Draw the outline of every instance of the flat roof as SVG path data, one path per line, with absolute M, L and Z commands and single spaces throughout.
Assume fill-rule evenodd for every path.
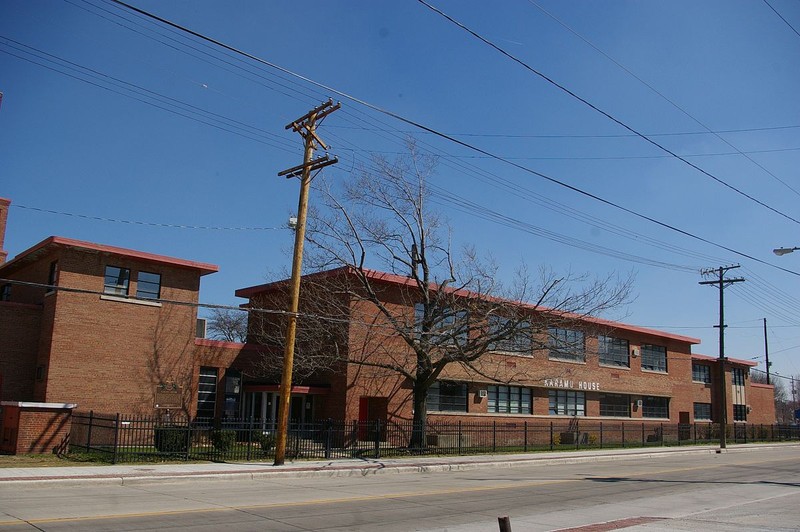
M 160 263 L 173 266 L 198 270 L 201 275 L 218 272 L 220 268 L 216 265 L 149 253 L 130 249 L 55 236 L 51 236 L 19 254 L 11 260 L 0 266 L 0 271 L 11 268 L 16 265 L 20 265 L 37 260 L 39 254 L 55 247 L 61 247 L 81 249 L 117 255 L 145 261 Z
M 699 344 L 700 340 L 696 338 L 665 332 L 657 330 L 594 317 L 575 316 L 576 320 L 583 321 L 616 329 L 673 340 L 690 344 Z M 363 272 L 372 280 L 403 286 L 416 286 L 416 281 L 411 278 L 395 274 L 366 269 Z M 260 293 L 274 289 L 288 282 L 288 279 L 239 289 L 234 292 L 237 297 L 247 298 Z M 345 273 L 351 273 L 354 269 L 350 267 L 342 267 L 304 275 L 302 279 L 321 279 Z M 547 313 L 550 309 L 541 306 L 537 307 L 526 303 L 517 303 L 522 307 Z M 466 290 L 450 289 L 455 294 L 467 297 L 476 295 Z M 501 298 L 494 298 L 500 302 Z
M 734 358 L 726 357 L 727 362 L 741 365 L 745 365 L 751 367 L 757 366 L 759 363 L 751 360 L 738 359 Z M 718 362 L 719 358 L 717 357 L 699 354 L 692 354 L 692 359 L 713 362 Z

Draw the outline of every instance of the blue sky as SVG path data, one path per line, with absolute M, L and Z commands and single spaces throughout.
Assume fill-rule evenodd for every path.
M 768 319 L 772 368 L 780 374 L 800 374 L 800 253 L 776 258 L 773 247 L 800 245 L 800 179 L 800 4 L 794 0 L 745 1 L 601 2 L 511 1 L 500 3 L 432 0 L 432 4 L 539 72 L 728 185 L 723 185 L 637 136 L 417 2 L 260 2 L 134 1 L 137 6 L 340 92 L 217 49 L 103 0 L 3 1 L 0 11 L 0 196 L 13 200 L 5 243 L 11 257 L 52 234 L 219 264 L 221 272 L 204 278 L 201 299 L 208 303 L 239 304 L 232 292 L 287 271 L 293 235 L 284 225 L 296 208 L 298 183 L 277 177 L 277 172 L 301 162 L 301 139 L 283 126 L 330 97 L 343 105 L 319 130 L 341 162 L 325 171 L 328 178 L 346 180 L 351 169 L 374 153 L 399 153 L 407 133 L 440 158 L 435 186 L 475 205 L 466 212 L 448 197 L 436 197 L 436 207 L 452 222 L 455 243 L 471 243 L 497 260 L 509 277 L 519 262 L 599 275 L 636 273 L 636 301 L 608 317 L 702 339 L 695 352 L 717 355 L 717 289 L 698 285 L 701 269 L 741 263 L 730 275 L 747 279 L 726 291 L 727 355 L 764 361 L 763 317 Z M 552 183 L 507 161 L 550 177 L 691 234 L 768 263 L 763 264 L 658 225 Z M 507 159 L 498 161 L 370 109 L 346 96 L 355 97 Z M 500 225 L 475 215 L 483 208 L 504 214 L 509 223 Z

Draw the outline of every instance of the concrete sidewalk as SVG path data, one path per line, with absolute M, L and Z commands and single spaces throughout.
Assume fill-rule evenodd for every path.
M 720 451 L 718 446 L 693 446 L 689 447 L 663 447 L 515 454 L 438 457 L 420 457 L 373 459 L 340 459 L 324 461 L 294 461 L 278 467 L 266 462 L 207 463 L 153 464 L 24 468 L 0 468 L 0 488 L 49 485 L 53 482 L 75 484 L 91 482 L 124 485 L 139 483 L 237 479 L 263 479 L 271 477 L 326 477 L 380 474 L 471 470 L 481 468 L 509 468 L 518 465 L 548 465 L 665 456 L 683 453 L 699 453 L 714 454 Z M 745 444 L 729 446 L 724 452 L 750 452 L 777 447 L 800 447 L 797 442 L 781 444 Z

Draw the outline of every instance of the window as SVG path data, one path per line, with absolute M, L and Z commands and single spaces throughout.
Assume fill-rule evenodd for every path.
M 104 294 L 128 296 L 130 273 L 129 269 L 112 266 L 106 266 L 105 271 L 104 290 Z
M 629 395 L 613 394 L 600 394 L 599 398 L 600 416 L 619 417 L 630 417 L 631 413 L 631 401 Z
M 11 284 L 4 284 L 0 289 L 0 301 L 10 301 L 11 295 Z
M 629 367 L 629 342 L 623 339 L 605 336 L 598 336 L 599 363 L 604 364 L 618 366 Z
M 692 379 L 694 382 L 711 383 L 711 369 L 709 365 L 693 363 L 692 366 Z
M 512 386 L 504 386 L 490 385 L 488 388 L 488 399 L 487 412 L 495 413 L 531 414 L 531 390 L 527 388 Z
M 694 419 L 702 421 L 711 421 L 711 403 L 694 403 Z
M 548 342 L 550 350 L 549 354 L 550 358 L 565 360 L 584 362 L 585 358 L 584 335 L 582 332 L 573 330 L 558 328 L 548 328 Z
M 197 417 L 212 418 L 215 416 L 218 373 L 218 369 L 213 367 L 201 367 L 200 370 L 198 386 Z
M 549 415 L 585 416 L 585 396 L 584 392 L 580 392 L 564 390 L 549 390 Z
M 428 392 L 427 409 L 430 412 L 467 412 L 467 387 L 465 383 L 450 382 L 444 381 L 438 381 L 430 387 Z
M 47 283 L 49 286 L 46 290 L 47 294 L 54 292 L 55 290 L 54 286 L 57 285 L 58 279 L 58 261 L 54 261 L 50 264 Z
M 650 345 L 645 344 L 641 346 L 641 365 L 643 369 L 662 372 L 667 372 L 667 365 L 666 348 L 662 346 Z
M 139 272 L 138 275 L 136 295 L 137 298 L 146 299 L 159 299 L 160 295 L 161 279 L 161 275 L 156 273 L 144 272 Z
M 669 418 L 669 398 L 663 397 L 644 397 L 643 399 L 642 416 L 648 418 L 662 418 L 666 419 Z
M 733 417 L 734 421 L 747 421 L 747 409 L 746 405 L 738 404 L 733 404 Z
M 508 336 L 500 340 L 493 342 L 489 347 L 490 350 L 517 353 L 532 355 L 532 349 L 531 326 L 529 321 L 517 321 L 507 318 L 499 316 L 490 316 L 489 320 L 490 334 L 501 335 L 505 332 L 508 332 Z
M 465 343 L 468 338 L 469 323 L 468 322 L 468 313 L 465 311 L 457 311 L 448 308 L 440 309 L 435 307 L 432 311 L 433 315 L 429 340 L 433 345 L 443 345 L 459 343 Z M 418 303 L 414 306 L 415 314 L 415 329 L 421 335 L 424 317 L 424 304 Z
M 732 373 L 733 385 L 745 386 L 745 370 L 741 368 L 733 368 Z

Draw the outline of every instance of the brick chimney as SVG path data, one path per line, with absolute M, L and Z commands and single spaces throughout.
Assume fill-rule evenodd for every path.
M 6 260 L 8 253 L 4 249 L 4 241 L 7 222 L 8 210 L 12 200 L 0 198 L 0 265 L 6 262 Z

